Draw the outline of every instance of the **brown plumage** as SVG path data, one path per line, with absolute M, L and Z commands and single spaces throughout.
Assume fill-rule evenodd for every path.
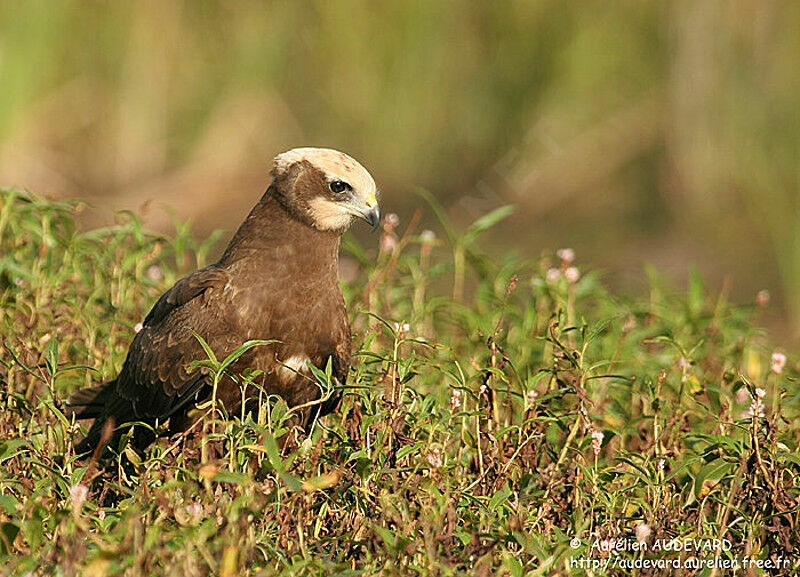
M 247 367 L 264 371 L 256 381 L 269 393 L 279 395 L 292 407 L 320 398 L 320 389 L 309 376 L 308 362 L 323 370 L 330 359 L 335 382 L 344 384 L 350 365 L 350 329 L 337 274 L 340 237 L 356 216 L 377 227 L 379 219 L 375 183 L 367 171 L 351 157 L 330 149 L 300 148 L 278 155 L 273 162 L 271 185 L 232 238 L 220 261 L 181 279 L 156 302 L 133 341 L 119 376 L 108 383 L 74 393 L 66 405 L 77 418 L 95 418 L 86 438 L 75 448 L 78 453 L 94 449 L 101 439 L 104 423 L 112 419 L 116 425 L 137 421 L 150 422 L 170 420 L 170 430 L 182 431 L 192 422 L 187 413 L 198 403 L 211 397 L 211 388 L 207 371 L 191 367 L 191 362 L 207 358 L 192 330 L 206 341 L 221 360 L 247 340 L 260 339 L 279 341 L 250 349 L 230 367 L 234 375 Z M 231 414 L 241 407 L 241 387 L 226 377 L 218 386 L 217 396 Z M 314 407 L 315 414 L 324 414 L 336 408 L 338 396 Z

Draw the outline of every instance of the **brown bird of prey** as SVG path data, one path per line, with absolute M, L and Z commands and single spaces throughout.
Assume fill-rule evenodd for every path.
M 297 148 L 277 156 L 273 161 L 270 186 L 232 238 L 220 260 L 181 279 L 157 301 L 134 338 L 121 371 L 113 381 L 74 393 L 67 401 L 67 410 L 79 419 L 95 419 L 85 439 L 75 447 L 78 454 L 92 450 L 100 443 L 106 421 L 118 426 L 130 422 L 169 422 L 171 432 L 183 431 L 194 421 L 188 413 L 199 403 L 211 398 L 212 388 L 208 371 L 191 363 L 208 358 L 194 333 L 202 337 L 220 360 L 248 340 L 273 340 L 271 344 L 250 348 L 229 368 L 234 375 L 247 368 L 263 371 L 255 381 L 268 393 L 281 396 L 289 406 L 311 404 L 305 420 L 334 411 L 339 399 L 337 394 L 314 406 L 313 401 L 320 399 L 321 389 L 311 376 L 310 364 L 324 370 L 330 361 L 334 383 L 344 384 L 351 361 L 351 333 L 338 278 L 338 254 L 341 236 L 355 218 L 362 218 L 376 228 L 380 218 L 374 180 L 365 168 L 347 154 L 323 148 Z M 231 414 L 241 408 L 242 388 L 230 378 L 224 378 L 217 385 L 217 398 Z

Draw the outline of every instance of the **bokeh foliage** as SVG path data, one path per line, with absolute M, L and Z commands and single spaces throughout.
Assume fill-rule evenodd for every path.
M 800 319 L 800 243 L 796 240 L 800 146 L 800 4 L 754 0 L 663 1 L 533 0 L 374 3 L 365 1 L 227 2 L 22 2 L 0 1 L 0 182 L 67 197 L 90 198 L 94 206 L 135 209 L 148 198 L 175 208 L 181 217 L 196 216 L 202 230 L 232 229 L 265 184 L 265 159 L 294 145 L 329 145 L 349 151 L 377 174 L 387 206 L 407 217 L 417 200 L 406 192 L 417 185 L 433 191 L 461 225 L 496 206 L 518 203 L 519 211 L 491 241 L 529 256 L 554 243 L 575 246 L 586 258 L 615 272 L 614 281 L 629 287 L 642 260 L 653 260 L 672 277 L 685 278 L 689 260 L 717 282 L 727 275 L 733 279 L 733 292 L 741 301 L 767 286 Z M 152 224 L 163 231 L 172 221 L 151 216 Z

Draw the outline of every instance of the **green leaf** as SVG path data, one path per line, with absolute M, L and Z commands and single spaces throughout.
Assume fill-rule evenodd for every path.
M 272 467 L 281 479 L 291 491 L 298 491 L 302 489 L 302 482 L 296 477 L 288 473 L 280 456 L 276 440 L 272 434 L 268 434 L 264 436 L 264 446 L 267 456 Z
M 600 336 L 612 322 L 618 319 L 620 315 L 615 315 L 615 316 L 604 319 L 594 324 L 585 339 L 585 343 L 588 344 L 592 342 Z
M 0 509 L 7 515 L 12 516 L 16 515 L 19 504 L 18 500 L 11 495 L 0 495 Z
M 191 328 L 191 332 L 198 341 L 203 349 L 208 359 L 216 366 L 219 364 L 216 356 L 213 351 L 203 338 L 195 331 Z
M 425 441 L 419 441 L 411 445 L 404 446 L 398 450 L 396 456 L 398 460 L 399 460 L 408 455 L 418 452 L 421 448 L 428 443 Z
M 242 473 L 225 470 L 215 473 L 211 480 L 214 482 L 236 484 L 238 485 L 245 484 L 251 479 L 248 476 Z
M 11 554 L 13 551 L 13 544 L 20 531 L 20 527 L 14 523 L 8 522 L 0 524 L 0 553 L 7 555 Z
M 523 577 L 523 567 L 522 563 L 518 558 L 513 555 L 509 553 L 505 558 L 505 564 L 509 571 L 512 577 Z
M 515 212 L 516 207 L 512 205 L 507 205 L 498 208 L 479 218 L 468 228 L 462 239 L 464 245 L 468 246 L 474 242 L 479 236 Z
M 690 274 L 688 296 L 688 306 L 690 314 L 693 318 L 697 318 L 700 314 L 704 306 L 705 299 L 704 292 L 704 286 L 702 278 L 696 269 L 692 269 Z
M 0 463 L 28 451 L 30 443 L 24 439 L 7 439 L 9 440 L 0 441 Z
M 394 533 L 394 532 L 386 528 L 380 526 L 376 524 L 377 525 L 373 525 L 373 529 L 377 535 L 381 538 L 390 550 L 395 550 L 397 546 L 397 538 Z
M 54 335 L 48 342 L 45 349 L 45 361 L 47 370 L 51 377 L 55 376 L 58 370 L 59 348 L 58 340 Z
M 504 487 L 495 493 L 490 499 L 488 504 L 488 508 L 493 511 L 495 511 L 508 499 L 509 495 L 508 490 Z
M 224 359 L 220 366 L 219 370 L 223 371 L 246 352 L 254 347 L 266 345 L 279 342 L 275 340 L 249 340 L 244 343 Z
M 449 243 L 453 246 L 458 243 L 458 235 L 446 216 L 443 208 L 435 197 L 428 191 L 418 187 L 415 191 L 417 195 L 421 197 L 430 207 L 434 213 L 437 219 L 441 224 Z
M 698 498 L 703 487 L 704 482 L 717 483 L 725 476 L 732 472 L 734 464 L 720 458 L 712 461 L 703 466 L 698 472 L 695 478 L 694 494 Z

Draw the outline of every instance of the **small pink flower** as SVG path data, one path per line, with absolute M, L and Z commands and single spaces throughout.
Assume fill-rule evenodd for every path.
M 746 416 L 750 418 L 764 418 L 765 414 L 765 407 L 763 403 L 763 400 L 766 395 L 766 391 L 761 388 L 755 388 L 755 397 L 752 398 L 751 403 Z
M 581 274 L 578 268 L 573 266 L 566 269 L 564 275 L 567 280 L 570 284 L 574 284 L 578 282 L 581 278 Z
M 433 248 L 436 243 L 436 236 L 434 232 L 430 230 L 424 230 L 420 235 L 420 255 L 426 258 L 428 254 L 429 255 Z
M 536 398 L 538 397 L 538 393 L 533 389 L 531 389 L 527 392 L 526 399 L 528 406 L 532 406 L 535 402 Z
M 423 244 L 432 245 L 436 240 L 436 235 L 433 231 L 429 230 L 424 230 L 420 235 L 420 242 Z
M 385 217 L 383 222 L 383 226 L 384 230 L 388 233 L 392 233 L 398 226 L 400 221 L 399 216 L 395 213 L 388 213 Z
M 410 331 L 410 325 L 407 323 L 399 323 L 395 322 L 394 325 L 395 330 L 398 335 L 398 336 L 402 336 L 406 334 Z
M 185 510 L 192 524 L 199 522 L 202 518 L 204 514 L 204 510 L 202 505 L 197 502 L 193 502 L 186 505 Z
M 140 322 L 136 324 L 134 328 L 135 333 L 139 333 L 142 329 L 143 328 L 143 324 L 144 323 Z
M 661 471 L 663 471 L 665 467 L 665 459 L 662 458 L 657 461 L 657 468 Z
M 427 461 L 432 468 L 437 468 L 441 467 L 443 463 L 441 454 L 441 450 L 437 447 L 433 447 L 430 451 L 427 456 Z
M 70 501 L 74 512 L 79 513 L 88 496 L 88 487 L 82 484 L 77 484 L 70 487 L 69 492 Z
M 575 258 L 575 254 L 573 249 L 569 248 L 563 248 L 558 250 L 556 254 L 561 261 L 564 266 L 568 266 L 573 262 Z
M 598 456 L 601 450 L 604 437 L 604 435 L 600 430 L 593 429 L 591 433 L 592 441 L 592 450 L 595 456 Z
M 637 326 L 636 319 L 633 315 L 629 315 L 626 319 L 624 324 L 622 328 L 623 334 L 627 334 L 631 332 Z
M 768 290 L 764 289 L 758 292 L 755 299 L 755 304 L 759 307 L 763 308 L 768 306 L 770 302 L 770 294 Z
M 380 248 L 381 252 L 393 252 L 397 245 L 397 239 L 395 235 L 389 233 L 385 233 L 381 235 L 380 242 Z
M 637 541 L 641 543 L 645 541 L 649 538 L 652 533 L 652 530 L 650 526 L 644 523 L 640 523 L 635 528 L 635 533 Z
M 161 268 L 157 265 L 151 265 L 146 272 L 147 276 L 152 280 L 156 281 L 160 281 L 164 279 L 164 275 Z
M 785 354 L 777 352 L 774 352 L 771 357 L 771 370 L 776 374 L 781 374 L 787 362 L 787 358 Z
M 454 389 L 451 394 L 451 407 L 453 411 L 461 407 L 462 402 L 461 399 L 461 390 Z
M 765 409 L 762 400 L 758 398 L 752 399 L 752 401 L 750 406 L 748 410 L 747 416 L 751 418 L 764 418 L 765 414 Z
M 561 277 L 561 271 L 556 268 L 550 268 L 546 274 L 546 282 L 549 284 L 554 284 L 558 282 Z

